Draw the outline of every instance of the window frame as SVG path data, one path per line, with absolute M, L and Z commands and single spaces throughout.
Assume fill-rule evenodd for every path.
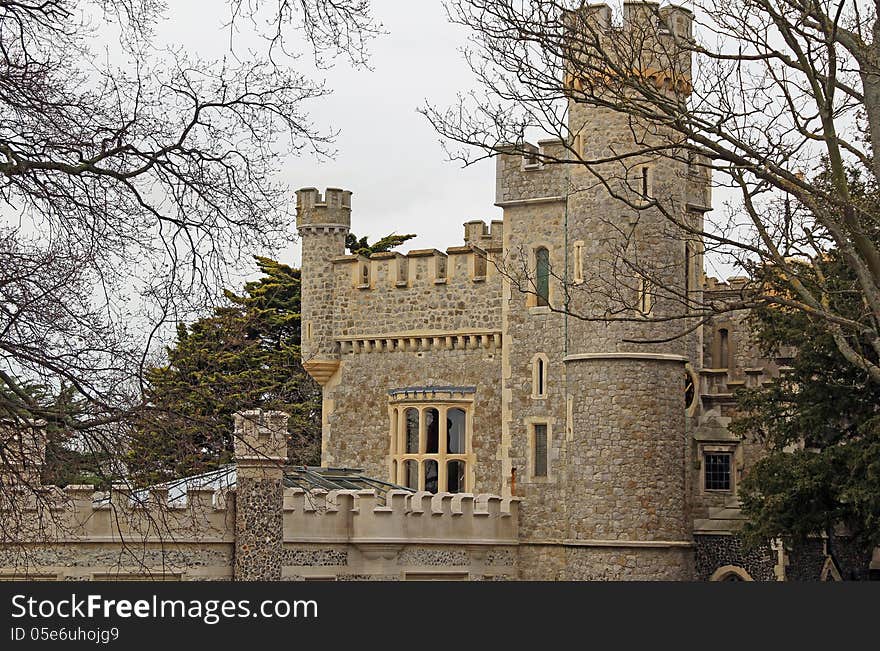
M 530 417 L 525 419 L 528 435 L 528 451 L 527 455 L 528 479 L 529 483 L 555 483 L 555 467 L 553 451 L 553 427 L 555 423 L 555 419 L 551 417 Z M 546 426 L 546 475 L 536 475 L 536 448 L 537 426 Z
M 475 475 L 475 455 L 473 449 L 473 398 L 445 398 L 429 394 L 424 399 L 411 397 L 395 401 L 389 405 L 390 441 L 388 472 L 391 482 L 421 491 L 426 490 L 426 470 L 429 462 L 437 462 L 437 492 L 449 492 L 449 464 L 453 461 L 464 462 L 464 481 L 458 492 L 467 493 L 473 490 Z M 464 450 L 460 453 L 449 453 L 449 412 L 456 409 L 464 411 Z M 407 451 L 407 411 L 414 408 L 418 413 L 419 425 L 418 449 L 415 453 Z M 427 415 L 428 410 L 438 410 L 438 441 L 437 452 L 427 452 Z M 417 486 L 410 486 L 407 477 L 408 462 L 415 462 Z
M 551 284 L 552 266 L 549 247 L 542 245 L 536 246 L 533 253 L 534 257 L 535 282 L 534 307 L 545 307 L 549 308 L 551 295 Z M 542 254 L 546 254 L 546 275 L 542 283 L 542 272 L 540 267 Z M 546 282 L 546 287 L 541 286 Z M 541 289 L 545 289 L 543 294 Z
M 699 484 L 701 493 L 707 495 L 737 495 L 740 465 L 741 447 L 738 443 L 732 442 L 730 443 L 704 443 L 699 446 Z M 726 489 L 707 488 L 706 483 L 707 459 L 709 455 L 728 455 L 730 460 L 730 487 Z

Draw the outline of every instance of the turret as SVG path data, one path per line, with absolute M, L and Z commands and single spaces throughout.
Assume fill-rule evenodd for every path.
M 323 195 L 314 188 L 305 188 L 297 191 L 297 225 L 302 245 L 301 281 L 302 349 L 303 367 L 323 386 L 338 368 L 339 360 L 338 346 L 333 336 L 334 322 L 334 286 L 333 259 L 345 254 L 345 239 L 350 229 L 351 217 L 351 191 L 329 187 Z
M 698 348 L 691 339 L 677 337 L 686 324 L 666 317 L 683 314 L 681 294 L 697 289 L 700 246 L 667 218 L 690 220 L 699 228 L 707 201 L 686 142 L 670 129 L 614 109 L 633 98 L 632 81 L 686 102 L 691 90 L 691 12 L 648 2 L 625 2 L 620 22 L 615 23 L 608 5 L 587 5 L 567 15 L 573 54 L 564 81 L 569 98 L 569 146 L 585 160 L 616 159 L 599 165 L 557 165 L 541 154 L 553 143 L 529 151 L 520 161 L 508 154 L 498 159 L 498 204 L 504 208 L 505 255 L 524 257 L 508 265 L 515 272 L 528 269 L 526 297 L 512 290 L 506 319 L 504 364 L 513 370 L 505 385 L 512 415 L 501 434 L 511 440 L 505 474 L 516 478 L 516 494 L 525 497 L 520 530 L 535 541 L 561 538 L 569 546 L 558 560 L 569 578 L 688 579 L 692 572 L 686 460 L 688 456 L 685 394 L 686 366 Z M 533 380 L 523 385 L 514 378 L 528 368 Z M 565 309 L 583 318 L 567 318 L 555 311 Z

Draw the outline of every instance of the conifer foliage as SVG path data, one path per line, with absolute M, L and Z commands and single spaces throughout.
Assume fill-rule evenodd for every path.
M 146 374 L 147 390 L 150 406 L 143 425 L 134 436 L 128 461 L 130 473 L 144 484 L 208 471 L 232 460 L 233 415 L 236 411 L 257 408 L 282 410 L 290 414 L 288 456 L 290 463 L 309 465 L 320 464 L 320 388 L 302 368 L 300 353 L 300 271 L 268 258 L 256 256 L 256 262 L 264 277 L 245 285 L 242 296 L 226 290 L 227 305 L 213 309 L 213 314 L 188 325 L 179 325 L 175 343 L 168 349 L 168 364 L 150 369 Z

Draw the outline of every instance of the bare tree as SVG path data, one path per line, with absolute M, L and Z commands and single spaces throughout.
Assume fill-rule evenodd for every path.
M 690 292 L 664 281 L 665 272 L 639 262 L 628 251 L 626 227 L 622 226 L 618 261 L 621 277 L 641 279 L 662 300 L 680 305 L 676 315 L 667 310 L 661 319 L 681 318 L 680 334 L 690 330 L 714 313 L 768 303 L 803 311 L 823 323 L 846 359 L 880 381 L 880 259 L 876 190 L 880 166 L 873 153 L 880 130 L 880 27 L 875 4 L 853 0 L 695 0 L 692 12 L 653 3 L 626 3 L 627 25 L 608 6 L 561 0 L 497 1 L 448 0 L 450 19 L 472 30 L 468 59 L 481 88 L 450 109 L 427 106 L 423 111 L 448 144 L 451 156 L 467 164 L 484 157 L 517 152 L 541 164 L 577 166 L 588 183 L 600 185 L 633 211 L 661 212 L 669 223 L 669 236 L 693 241 L 717 258 L 738 267 L 756 280 L 729 300 L 706 305 L 692 287 Z M 734 198 L 727 209 L 696 220 L 682 217 L 671 196 L 638 194 L 625 180 L 641 160 L 678 160 L 698 175 L 711 173 L 715 186 Z M 565 301 L 551 307 L 586 320 L 644 320 L 632 298 L 610 296 L 620 282 L 599 286 L 566 284 Z M 569 119 L 574 112 L 612 110 L 630 117 L 633 145 L 622 152 L 586 150 L 579 145 L 580 123 Z M 855 280 L 851 290 L 861 296 L 865 310 L 856 318 L 835 308 L 835 288 L 824 281 L 818 262 L 833 248 L 843 257 Z M 576 311 L 569 308 L 570 292 L 585 290 L 614 297 L 621 310 Z M 790 291 L 765 291 L 758 271 L 772 267 Z M 534 292 L 533 278 L 508 260 L 505 274 L 518 279 L 521 289 Z M 561 147 L 535 150 L 524 141 L 534 134 L 560 139 Z M 631 281 L 625 296 L 639 297 L 639 288 Z M 567 188 L 571 195 L 585 190 L 582 186 Z
M 37 480 L 15 463 L 15 433 L 54 428 L 96 457 L 108 480 L 119 470 L 128 431 L 143 414 L 143 369 L 155 359 L 154 342 L 165 323 L 209 304 L 242 255 L 288 240 L 292 231 L 290 190 L 277 177 L 286 155 L 331 156 L 334 133 L 317 130 L 308 118 L 308 104 L 331 91 L 293 67 L 303 55 L 326 67 L 341 55 L 355 66 L 367 65 L 367 41 L 378 33 L 367 0 L 300 0 L 271 3 L 254 0 L 230 0 L 226 3 L 229 53 L 223 60 L 206 60 L 182 47 L 162 46 L 156 32 L 168 9 L 161 0 L 0 0 L 0 245 L 0 417 L 5 435 L 0 438 L 0 462 L 6 467 L 0 483 L 33 488 L 29 500 L 45 495 Z M 5 516 L 0 525 L 0 541 L 15 539 L 22 531 Z M 262 39 L 262 48 L 239 44 L 245 29 Z

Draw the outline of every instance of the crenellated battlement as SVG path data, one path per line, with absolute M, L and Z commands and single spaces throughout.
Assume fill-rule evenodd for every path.
M 659 3 L 640 0 L 625 1 L 618 22 L 608 4 L 588 4 L 567 13 L 566 20 L 576 46 L 571 56 L 570 70 L 565 79 L 565 87 L 575 94 L 585 90 L 592 94 L 605 85 L 612 86 L 621 75 L 630 75 L 651 81 L 659 88 L 666 88 L 680 94 L 689 94 L 691 90 L 691 48 L 693 21 L 693 13 L 684 7 L 670 4 L 661 7 Z M 591 57 L 590 53 L 598 50 L 604 53 L 617 52 L 622 60 L 618 68 L 609 68 L 602 57 Z M 639 61 L 631 61 L 634 51 L 640 52 Z
M 411 492 L 400 490 L 391 490 L 382 501 L 374 491 L 304 491 L 298 487 L 284 490 L 284 540 L 302 542 L 432 544 L 479 544 L 512 545 L 518 542 L 519 498 L 486 494 L 446 493 Z
M 704 283 L 704 291 L 709 292 L 739 292 L 747 288 L 753 280 L 744 276 L 734 276 L 730 277 L 725 280 L 721 280 L 715 277 L 707 276 Z
M 475 220 L 464 223 L 464 229 L 465 231 L 464 238 L 466 245 L 472 245 L 484 251 L 501 251 L 503 244 L 503 220 L 494 220 L 488 225 L 484 222 L 480 220 Z
M 140 491 L 126 486 L 114 486 L 108 491 L 97 491 L 93 485 L 69 485 L 65 488 L 47 487 L 39 493 L 23 489 L 20 501 L 9 495 L 0 504 L 0 518 L 7 509 L 20 518 L 22 539 L 43 542 L 155 542 L 232 541 L 235 514 L 232 500 L 227 499 L 228 489 L 192 488 L 171 500 L 168 491 L 164 486 Z
M 298 229 L 319 227 L 332 228 L 349 228 L 351 223 L 351 198 L 352 192 L 337 188 L 327 188 L 323 195 L 315 188 L 304 188 L 296 191 L 297 203 L 297 225 Z
M 493 221 L 491 231 L 483 221 L 473 221 L 465 224 L 466 246 L 448 247 L 445 252 L 435 249 L 417 249 L 404 254 L 396 252 L 378 252 L 367 257 L 357 254 L 352 254 L 334 257 L 332 263 L 336 269 L 337 287 L 351 286 L 361 290 L 372 290 L 384 288 L 402 289 L 450 284 L 456 282 L 480 283 L 495 275 L 495 269 L 490 260 L 491 255 L 501 253 L 502 221 Z
M 520 145 L 513 145 L 502 149 L 496 160 L 496 205 L 503 207 L 520 204 L 554 201 L 563 201 L 568 190 L 568 172 L 565 165 L 553 164 L 553 161 L 570 160 L 571 155 L 563 141 L 556 139 L 539 141 L 537 145 L 527 142 Z

